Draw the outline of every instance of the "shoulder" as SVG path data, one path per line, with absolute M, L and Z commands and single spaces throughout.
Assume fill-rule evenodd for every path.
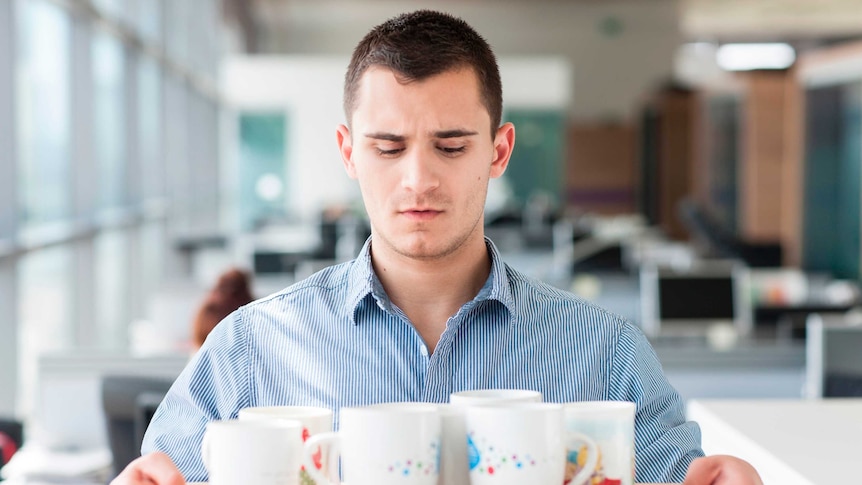
M 355 293 L 356 283 L 352 282 L 351 270 L 353 261 L 325 268 L 305 279 L 267 296 L 254 301 L 238 309 L 233 315 L 233 324 L 244 330 L 237 330 L 255 333 L 259 330 L 274 331 L 290 323 L 308 322 L 322 316 L 342 315 L 349 310 L 351 295 Z
M 506 264 L 507 277 L 518 316 L 531 321 L 540 319 L 566 326 L 585 328 L 618 337 L 622 334 L 639 331 L 633 324 L 624 318 L 574 294 L 528 276 Z
M 325 268 L 314 274 L 279 291 L 257 300 L 247 305 L 243 309 L 251 312 L 264 310 L 293 302 L 301 302 L 306 299 L 323 297 L 321 296 L 333 293 L 346 292 L 349 282 L 350 271 L 355 261 L 350 261 Z

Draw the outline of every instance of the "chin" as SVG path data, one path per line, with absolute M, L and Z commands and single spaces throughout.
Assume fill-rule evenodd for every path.
M 422 235 L 410 235 L 394 241 L 390 240 L 395 243 L 389 246 L 397 253 L 403 256 L 415 259 L 435 259 L 444 256 L 452 251 L 446 250 L 446 245 L 437 240 L 433 240 Z
M 402 245 L 395 249 L 402 255 L 418 259 L 433 259 L 442 255 L 443 251 L 439 251 L 436 247 L 425 242 L 417 242 L 413 243 L 409 243 Z

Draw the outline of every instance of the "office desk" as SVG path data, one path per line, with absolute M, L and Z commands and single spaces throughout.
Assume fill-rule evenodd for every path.
M 703 434 L 703 449 L 708 454 L 730 454 L 749 461 L 760 473 L 765 485 L 857 483 L 859 479 L 859 460 L 862 453 L 862 399 L 833 399 L 829 400 L 691 400 L 688 405 L 688 417 L 700 424 Z
M 638 483 L 638 485 L 674 485 L 668 483 L 664 484 L 660 483 Z M 207 482 L 189 482 L 185 484 L 188 485 L 207 485 Z M 34 485 L 38 485 L 40 484 L 36 484 Z
M 838 304 L 820 303 L 805 303 L 792 305 L 758 305 L 754 307 L 755 331 L 763 332 L 768 329 L 777 337 L 787 339 L 791 338 L 801 340 L 805 339 L 805 327 L 808 316 L 815 313 L 822 314 L 845 314 L 854 307 L 855 303 Z
M 800 343 L 792 343 L 742 341 L 734 348 L 724 351 L 712 349 L 704 343 L 693 345 L 673 340 L 659 339 L 653 343 L 667 378 L 685 399 L 731 398 L 736 399 L 767 399 L 780 398 L 797 399 L 802 397 L 805 383 L 805 347 Z
M 223 249 L 227 248 L 229 240 L 228 236 L 220 232 L 203 232 L 199 233 L 188 233 L 175 236 L 173 242 L 173 248 L 179 253 L 184 275 L 192 275 L 194 270 L 194 254 L 202 250 L 209 248 Z

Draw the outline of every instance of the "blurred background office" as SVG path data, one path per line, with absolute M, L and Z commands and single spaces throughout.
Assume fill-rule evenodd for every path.
M 341 86 L 351 49 L 370 27 L 409 8 L 434 7 L 463 17 L 487 38 L 498 54 L 504 88 L 504 119 L 517 125 L 517 145 L 507 174 L 490 185 L 485 230 L 517 269 L 605 306 L 640 326 L 651 337 L 668 375 L 684 397 L 789 398 L 862 395 L 862 343 L 853 331 L 862 265 L 862 4 L 857 0 L 428 0 L 0 0 L 0 432 L 49 450 L 76 450 L 78 467 L 33 461 L 18 465 L 18 473 L 96 474 L 111 462 L 116 418 L 139 434 L 159 396 L 188 360 L 194 313 L 220 275 L 231 267 L 249 271 L 255 298 L 271 293 L 325 266 L 352 258 L 370 233 L 357 186 L 344 175 L 333 133 L 342 121 Z M 112 395 L 114 378 L 140 379 Z M 817 338 L 807 338 L 813 315 Z

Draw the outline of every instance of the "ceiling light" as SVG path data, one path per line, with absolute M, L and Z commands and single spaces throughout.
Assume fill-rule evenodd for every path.
M 719 47 L 716 56 L 718 65 L 723 69 L 730 71 L 742 71 L 764 69 L 786 69 L 792 65 L 796 56 L 793 47 L 785 43 L 752 43 L 748 44 L 725 44 Z

